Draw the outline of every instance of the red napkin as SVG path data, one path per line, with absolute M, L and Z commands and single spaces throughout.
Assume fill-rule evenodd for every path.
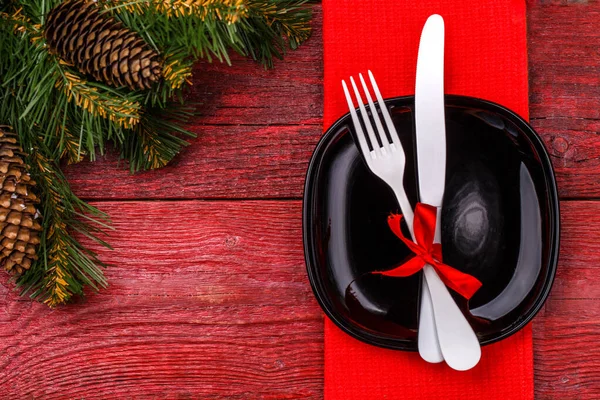
M 420 32 L 428 16 L 437 13 L 444 17 L 446 28 L 445 93 L 468 95 L 490 100 L 501 104 L 528 118 L 528 97 L 525 4 L 523 0 L 439 0 L 417 1 L 375 0 L 323 0 L 324 74 L 324 126 L 328 127 L 348 110 L 340 84 L 341 79 L 372 69 L 384 97 L 414 94 L 415 74 Z M 420 359 L 419 354 L 382 349 L 362 343 L 346 335 L 327 319 L 325 329 L 325 400 L 413 399 L 510 400 L 533 399 L 533 370 L 532 335 L 530 326 L 506 340 L 483 348 L 482 360 L 474 369 L 464 372 L 453 371 L 446 364 L 429 364 Z

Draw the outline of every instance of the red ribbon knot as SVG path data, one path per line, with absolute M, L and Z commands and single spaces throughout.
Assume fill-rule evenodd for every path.
M 413 226 L 415 243 L 403 235 L 401 228 L 402 215 L 393 214 L 388 217 L 388 225 L 397 237 L 401 239 L 408 248 L 416 255 L 406 262 L 390 270 L 374 272 L 382 275 L 394 277 L 404 277 L 412 275 L 419 271 L 427 264 L 432 266 L 446 285 L 467 299 L 471 298 L 483 284 L 474 277 L 458 270 L 442 262 L 442 253 L 441 244 L 434 242 L 437 213 L 437 208 L 420 202 L 415 207 Z

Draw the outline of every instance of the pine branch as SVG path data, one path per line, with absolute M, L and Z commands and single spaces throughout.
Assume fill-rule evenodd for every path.
M 294 49 L 310 35 L 310 11 L 306 0 L 96 0 L 104 11 L 138 33 L 148 45 L 162 55 L 162 81 L 146 86 L 147 90 L 115 89 L 99 82 L 90 81 L 50 52 L 44 35 L 47 13 L 65 0 L 0 0 L 0 53 L 4 57 L 0 65 L 0 123 L 12 125 L 28 158 L 33 178 L 38 182 L 42 201 L 40 205 L 44 221 L 38 261 L 17 280 L 23 291 L 54 307 L 83 292 L 85 286 L 98 288 L 106 286 L 101 264 L 96 255 L 79 242 L 81 235 L 108 246 L 99 238 L 107 227 L 106 216 L 74 195 L 59 167 L 60 159 L 77 162 L 86 154 L 93 160 L 97 151 L 103 153 L 106 141 L 113 141 L 133 171 L 163 167 L 176 156 L 187 143 L 184 137 L 194 136 L 183 127 L 191 111 L 173 104 L 173 99 L 182 102 L 184 90 L 190 86 L 193 63 L 199 58 L 230 63 L 229 53 L 233 51 L 249 56 L 270 67 L 274 58 L 282 58 L 288 48 Z M 94 70 L 82 69 L 102 80 Z
M 0 95 L 0 121 L 13 125 L 18 121 L 26 121 L 29 125 L 45 127 L 43 134 L 45 145 L 56 152 L 55 156 L 63 154 L 67 147 L 73 147 L 74 139 L 68 143 L 63 140 L 68 137 L 74 138 L 80 148 L 77 152 L 78 156 L 85 153 L 93 160 L 97 151 L 103 154 L 106 140 L 114 140 L 121 144 L 125 139 L 126 130 L 139 122 L 143 103 L 147 102 L 146 94 L 120 89 L 113 89 L 102 84 L 85 80 L 68 65 L 52 54 L 48 53 L 42 33 L 42 27 L 33 23 L 18 10 L 13 14 L 0 16 L 9 23 L 0 25 L 0 49 L 8 58 L 5 63 L 0 63 L 1 88 Z M 183 77 L 180 70 L 173 74 L 173 80 Z M 72 156 L 69 160 L 73 161 L 77 158 Z
M 191 81 L 193 62 L 191 59 L 171 54 L 170 54 L 165 57 L 163 68 L 163 79 L 171 89 L 176 90 L 192 84 Z
M 59 159 L 66 159 L 68 164 L 74 164 L 82 161 L 86 153 L 82 150 L 81 145 L 78 139 L 71 133 L 66 126 L 62 132 L 58 132 L 58 135 L 60 135 L 59 143 Z
M 102 91 L 81 78 L 73 72 L 65 69 L 66 64 L 59 60 L 55 60 L 58 66 L 56 69 L 56 88 L 62 91 L 66 94 L 69 101 L 74 101 L 77 106 L 81 107 L 92 115 L 108 119 L 125 128 L 130 128 L 136 125 L 140 119 L 141 104 L 137 101 L 133 101 L 128 99 L 112 89 L 106 88 Z
M 17 280 L 18 286 L 22 288 L 22 294 L 29 293 L 31 297 L 39 298 L 51 307 L 66 303 L 74 295 L 83 295 L 84 284 L 94 288 L 106 287 L 107 283 L 102 271 L 104 264 L 100 262 L 95 253 L 88 250 L 73 236 L 73 232 L 78 232 L 104 245 L 107 244 L 97 237 L 106 226 L 107 216 L 79 199 L 72 193 L 64 176 L 56 164 L 45 156 L 45 151 L 42 143 L 38 142 L 39 147 L 30 155 L 32 174 L 41 190 L 42 196 L 41 208 L 44 224 L 40 252 L 42 256 L 30 269 Z M 77 215 L 93 215 L 82 222 Z
M 195 136 L 182 127 L 192 114 L 193 110 L 189 105 L 185 107 L 174 103 L 165 109 L 156 108 L 147 110 L 142 118 L 142 122 L 131 131 L 121 149 L 121 157 L 129 161 L 132 172 L 160 168 L 165 166 L 189 143 L 181 137 L 186 136 L 191 137 Z
M 41 25 L 35 23 L 24 13 L 22 8 L 16 8 L 16 4 L 12 4 L 6 7 L 7 10 L 13 8 L 13 13 L 3 12 L 0 13 L 0 19 L 2 19 L 4 23 L 12 24 L 13 30 L 15 34 L 20 33 L 29 33 L 29 39 L 33 42 L 39 42 L 42 38 L 41 29 Z
M 113 124 L 108 120 L 91 114 L 68 99 L 66 94 L 56 89 L 56 77 L 59 73 L 58 65 L 44 48 L 40 28 L 33 23 L 18 11 L 9 16 L 5 14 L 0 16 L 0 53 L 5 57 L 0 66 L 0 121 L 12 125 L 19 138 L 19 144 L 28 154 L 27 162 L 40 194 L 43 225 L 38 260 L 16 282 L 23 292 L 42 299 L 52 306 L 65 302 L 73 295 L 83 293 L 84 284 L 99 289 L 107 284 L 102 274 L 102 263 L 73 236 L 76 232 L 105 243 L 97 237 L 102 234 L 100 227 L 106 227 L 104 215 L 79 199 L 73 194 L 56 161 L 63 155 L 74 161 L 82 155 L 81 145 L 84 135 L 95 138 L 104 136 L 106 124 Z M 92 215 L 84 221 L 80 221 L 81 215 Z M 72 135 L 73 130 L 80 133 L 79 139 Z M 89 127 L 85 127 L 84 118 L 88 118 Z
M 246 17 L 248 12 L 244 0 L 132 0 L 106 0 L 105 9 L 112 10 L 123 8 L 130 12 L 141 14 L 152 13 L 159 13 L 165 15 L 170 18 L 179 18 L 187 16 L 194 16 L 199 18 L 204 21 L 208 19 L 217 19 L 222 20 L 228 23 L 235 23 L 241 18 Z
M 69 291 L 68 275 L 64 268 L 69 259 L 69 254 L 67 250 L 68 245 L 64 242 L 62 238 L 69 235 L 63 223 L 54 228 L 49 239 L 54 239 L 47 252 L 48 260 L 48 267 L 45 276 L 43 285 L 41 289 L 47 291 L 44 302 L 51 307 L 55 307 L 68 301 L 71 296 L 73 291 Z
M 213 56 L 222 62 L 230 62 L 228 52 L 232 50 L 244 55 L 249 55 L 270 68 L 274 57 L 282 58 L 287 47 L 295 49 L 310 36 L 311 30 L 310 24 L 311 10 L 307 5 L 311 0 L 152 0 L 100 0 L 104 8 L 122 21 L 125 25 L 141 34 L 145 40 L 163 54 L 174 54 L 181 60 L 188 58 L 205 58 L 211 61 Z
M 310 37 L 312 30 L 310 23 L 312 16 L 312 10 L 307 6 L 310 0 L 280 0 L 276 1 L 270 0 L 251 0 L 250 9 L 252 14 L 256 17 L 263 17 L 281 37 L 287 38 L 290 48 L 295 49 Z

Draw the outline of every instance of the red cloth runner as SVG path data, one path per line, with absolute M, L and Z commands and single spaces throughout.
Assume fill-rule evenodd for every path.
M 501 104 L 528 118 L 528 100 L 525 2 L 521 0 L 438 0 L 416 1 L 376 0 L 323 0 L 324 80 L 324 126 L 328 127 L 348 110 L 340 84 L 341 79 L 372 69 L 384 97 L 414 94 L 416 62 L 421 29 L 429 15 L 437 13 L 444 17 L 446 28 L 445 93 L 468 95 L 490 100 Z M 532 335 L 530 325 L 506 340 L 483 348 L 482 361 L 474 369 L 464 372 L 453 371 L 445 364 L 427 364 L 415 353 L 387 350 L 364 344 L 346 335 L 327 319 L 325 325 L 325 400 L 413 399 L 508 400 L 533 399 L 533 370 Z

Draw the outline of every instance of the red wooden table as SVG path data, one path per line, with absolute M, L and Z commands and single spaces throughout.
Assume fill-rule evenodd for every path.
M 204 103 L 191 128 L 199 137 L 166 169 L 131 176 L 113 153 L 93 164 L 85 163 L 70 169 L 69 178 L 77 193 L 111 215 L 116 230 L 109 239 L 115 251 L 98 248 L 104 261 L 112 265 L 106 272 L 111 287 L 74 304 L 54 310 L 16 295 L 4 277 L 0 286 L 0 399 L 204 398 L 209 399 L 295 398 L 321 399 L 323 390 L 323 315 L 312 295 L 305 273 L 301 229 L 301 199 L 305 171 L 312 151 L 322 132 L 322 66 L 321 9 L 315 6 L 314 37 L 270 71 L 240 57 L 234 57 L 233 66 L 202 63 L 195 69 L 193 98 Z M 534 322 L 535 378 L 536 399 L 600 399 L 600 93 L 600 2 L 595 0 L 529 1 L 528 22 L 531 122 L 544 139 L 555 165 L 562 202 L 562 243 L 560 264 L 552 295 Z

